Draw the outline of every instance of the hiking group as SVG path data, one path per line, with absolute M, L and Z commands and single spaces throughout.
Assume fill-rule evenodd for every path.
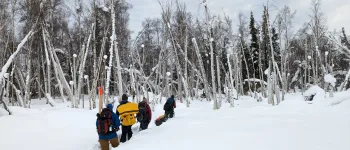
M 99 137 L 100 146 L 102 150 L 109 150 L 109 144 L 114 148 L 119 146 L 119 142 L 123 143 L 131 139 L 132 135 L 133 135 L 132 126 L 138 122 L 141 124 L 139 130 L 143 130 L 147 129 L 150 122 L 152 118 L 152 112 L 147 99 L 144 97 L 142 101 L 138 104 L 133 102 L 129 102 L 127 94 L 123 94 L 120 104 L 117 106 L 115 114 L 113 111 L 113 104 L 107 104 L 105 109 L 104 107 L 101 112 L 97 114 L 96 126 Z M 174 112 L 174 108 L 176 108 L 176 102 L 173 94 L 166 102 L 164 105 L 165 114 L 156 119 L 155 123 L 157 126 L 164 122 L 169 118 L 173 118 L 175 113 Z M 120 129 L 119 126 L 121 126 L 122 134 L 119 141 L 117 133 Z

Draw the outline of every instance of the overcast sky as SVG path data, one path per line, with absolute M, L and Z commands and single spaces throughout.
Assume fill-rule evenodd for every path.
M 253 11 L 256 20 L 261 21 L 263 9 L 263 4 L 267 2 L 264 0 L 208 0 L 208 6 L 212 14 L 225 14 L 230 16 L 233 21 L 233 25 L 237 25 L 237 16 L 240 11 L 247 17 L 247 21 L 249 21 L 250 11 Z M 350 33 L 350 0 L 321 0 L 322 4 L 321 8 L 327 21 L 328 26 L 330 30 L 336 29 L 338 31 L 344 26 Z M 127 2 L 132 4 L 133 7 L 130 11 L 130 29 L 134 32 L 131 37 L 134 38 L 138 32 L 142 29 L 142 21 L 148 17 L 153 18 L 160 17 L 161 8 L 157 0 L 126 0 Z M 270 9 L 270 16 L 274 18 L 276 13 L 285 5 L 289 6 L 292 10 L 296 10 L 297 12 L 293 22 L 296 29 L 309 20 L 309 15 L 311 12 L 310 8 L 311 6 L 311 0 L 270 0 L 270 4 L 274 5 L 274 7 Z M 204 0 L 181 0 L 179 1 L 186 2 L 187 10 L 191 12 L 194 17 L 200 17 L 203 13 L 203 5 L 200 3 Z

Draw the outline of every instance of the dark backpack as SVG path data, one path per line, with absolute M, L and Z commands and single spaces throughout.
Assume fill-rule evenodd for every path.
M 112 124 L 112 111 L 110 109 L 106 108 L 104 108 L 101 113 L 98 117 L 97 124 L 98 122 L 97 130 L 99 135 L 105 135 L 113 131 Z
M 137 119 L 139 122 L 144 121 L 146 121 L 148 118 L 147 112 L 146 110 L 147 106 L 146 108 L 146 103 L 144 102 L 140 102 L 138 108 L 139 106 L 139 111 L 137 115 Z
M 164 108 L 162 108 L 166 111 L 171 110 L 173 105 L 173 103 L 169 98 L 164 105 Z

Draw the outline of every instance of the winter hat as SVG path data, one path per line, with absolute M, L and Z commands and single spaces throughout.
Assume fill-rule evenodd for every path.
M 122 100 L 128 100 L 128 96 L 125 94 L 122 95 Z
M 174 95 L 171 95 L 171 98 L 174 98 Z
M 112 110 L 113 109 L 113 105 L 112 104 L 108 104 L 107 103 L 106 108 L 108 108 Z

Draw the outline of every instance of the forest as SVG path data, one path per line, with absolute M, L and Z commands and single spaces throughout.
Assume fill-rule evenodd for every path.
M 103 87 L 103 103 L 110 103 L 125 93 L 135 97 L 134 101 L 139 101 L 144 97 L 149 98 L 150 92 L 154 95 L 150 102 L 153 106 L 161 101 L 161 97 L 173 95 L 182 103 L 190 107 L 192 99 L 200 99 L 213 102 L 213 109 L 220 109 L 222 103 L 227 102 L 234 108 L 235 100 L 239 100 L 241 96 L 250 96 L 255 98 L 258 103 L 265 99 L 272 105 L 277 105 L 284 100 L 287 93 L 304 92 L 312 86 L 318 86 L 331 94 L 350 89 L 350 41 L 346 32 L 349 27 L 338 29 L 328 29 L 321 0 L 310 0 L 308 18 L 300 28 L 295 28 L 297 11 L 287 6 L 278 9 L 277 15 L 270 16 L 271 3 L 261 6 L 262 17 L 252 13 L 227 14 L 224 16 L 213 13 L 205 0 L 201 4 L 204 20 L 191 14 L 183 0 L 157 0 L 162 12 L 159 18 L 144 18 L 141 31 L 133 31 L 129 28 L 130 20 L 129 11 L 134 7 L 125 0 L 10 0 L 0 0 L 0 108 L 12 114 L 8 106 L 31 107 L 31 100 L 39 99 L 54 107 L 56 102 L 67 103 L 68 107 L 95 109 L 98 96 L 98 87 Z M 88 100 L 90 105 L 84 106 L 83 100 Z M 138 33 L 135 38 L 130 37 L 132 33 Z M 231 21 L 237 16 L 238 23 Z

